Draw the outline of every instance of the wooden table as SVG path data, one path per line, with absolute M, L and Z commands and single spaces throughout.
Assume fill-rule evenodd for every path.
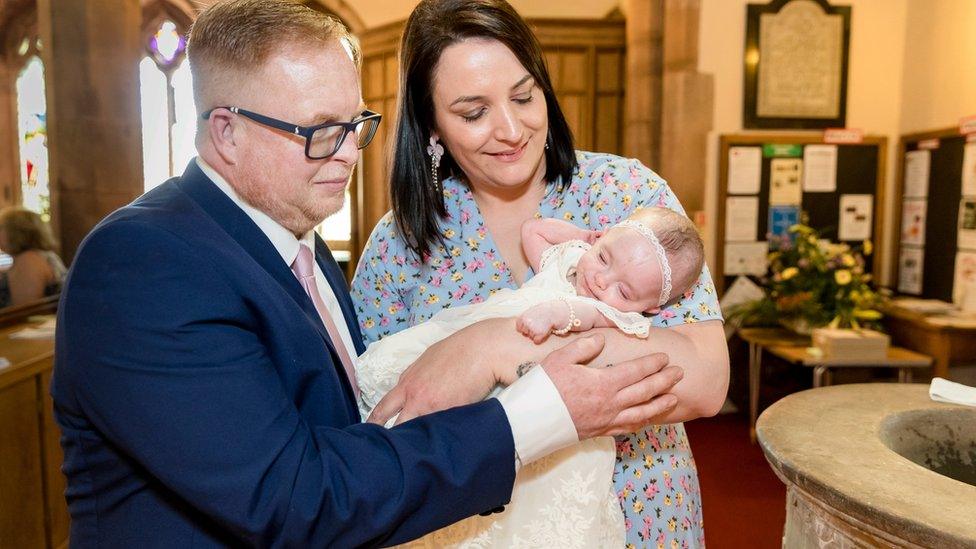
M 928 368 L 932 363 L 932 358 L 900 347 L 890 347 L 886 359 L 874 360 L 839 358 L 828 358 L 811 354 L 807 350 L 811 344 L 810 338 L 782 328 L 744 328 L 738 331 L 740 337 L 749 344 L 749 396 L 750 418 L 750 439 L 755 442 L 755 426 L 758 413 L 758 404 L 761 380 L 761 367 L 763 350 L 788 362 L 813 368 L 813 387 L 819 387 L 830 382 L 830 369 L 845 367 L 870 367 L 899 368 L 899 382 L 910 382 L 912 368 Z
M 934 361 L 933 368 L 935 377 L 949 378 L 949 368 L 951 364 L 976 363 L 976 319 L 969 320 L 945 315 L 926 316 L 894 305 L 885 308 L 885 327 L 895 343 L 933 357 Z

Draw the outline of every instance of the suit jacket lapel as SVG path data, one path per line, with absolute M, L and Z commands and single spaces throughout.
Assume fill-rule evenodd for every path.
M 301 308 L 329 348 L 334 366 L 342 379 L 346 379 L 345 387 L 350 398 L 355 401 L 347 376 L 335 350 L 334 344 L 328 334 L 312 302 L 289 267 L 282 260 L 281 256 L 266 236 L 248 216 L 201 171 L 195 162 L 191 162 L 178 184 L 182 190 L 190 196 L 266 271 L 273 277 Z M 350 310 L 343 306 L 343 312 L 348 326 Z M 330 253 L 329 260 L 335 265 Z M 335 291 L 335 285 L 331 280 L 330 283 Z M 337 296 L 346 295 L 336 292 Z

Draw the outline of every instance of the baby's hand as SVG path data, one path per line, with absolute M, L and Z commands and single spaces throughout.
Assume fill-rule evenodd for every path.
M 595 244 L 595 243 L 605 232 L 605 230 L 590 230 L 585 232 L 585 236 L 584 241 L 591 245 Z
M 537 344 L 543 342 L 554 329 L 559 321 L 559 302 L 555 302 L 555 308 L 553 302 L 539 304 L 530 308 L 519 316 L 516 323 L 516 327 L 519 332 L 530 339 Z M 565 324 L 564 320 L 560 325 Z

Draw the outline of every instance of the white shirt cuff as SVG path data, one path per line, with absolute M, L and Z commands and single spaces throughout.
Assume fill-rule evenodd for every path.
M 536 366 L 497 396 L 507 416 L 512 430 L 516 454 L 516 469 L 567 446 L 579 442 L 577 431 L 567 408 L 554 384 L 541 366 Z

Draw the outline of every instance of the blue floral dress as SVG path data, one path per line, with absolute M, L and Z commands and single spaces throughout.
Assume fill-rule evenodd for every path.
M 442 181 L 448 217 L 440 223 L 445 245 L 436 245 L 424 262 L 407 249 L 389 212 L 376 226 L 360 261 L 351 290 L 365 344 L 424 321 L 445 307 L 482 302 L 500 289 L 518 287 L 494 243 L 469 188 L 455 177 Z M 683 424 L 649 425 L 640 432 L 617 438 L 617 462 L 613 479 L 624 515 L 628 547 L 684 548 L 705 546 L 698 475 Z M 638 207 L 649 205 L 668 207 L 683 214 L 684 210 L 664 180 L 637 161 L 606 154 L 577 152 L 579 167 L 565 190 L 552 183 L 535 216 L 567 220 L 587 229 L 604 229 L 624 219 Z M 722 318 L 712 280 L 706 266 L 696 284 L 677 302 L 653 317 L 653 325 L 663 327 Z

